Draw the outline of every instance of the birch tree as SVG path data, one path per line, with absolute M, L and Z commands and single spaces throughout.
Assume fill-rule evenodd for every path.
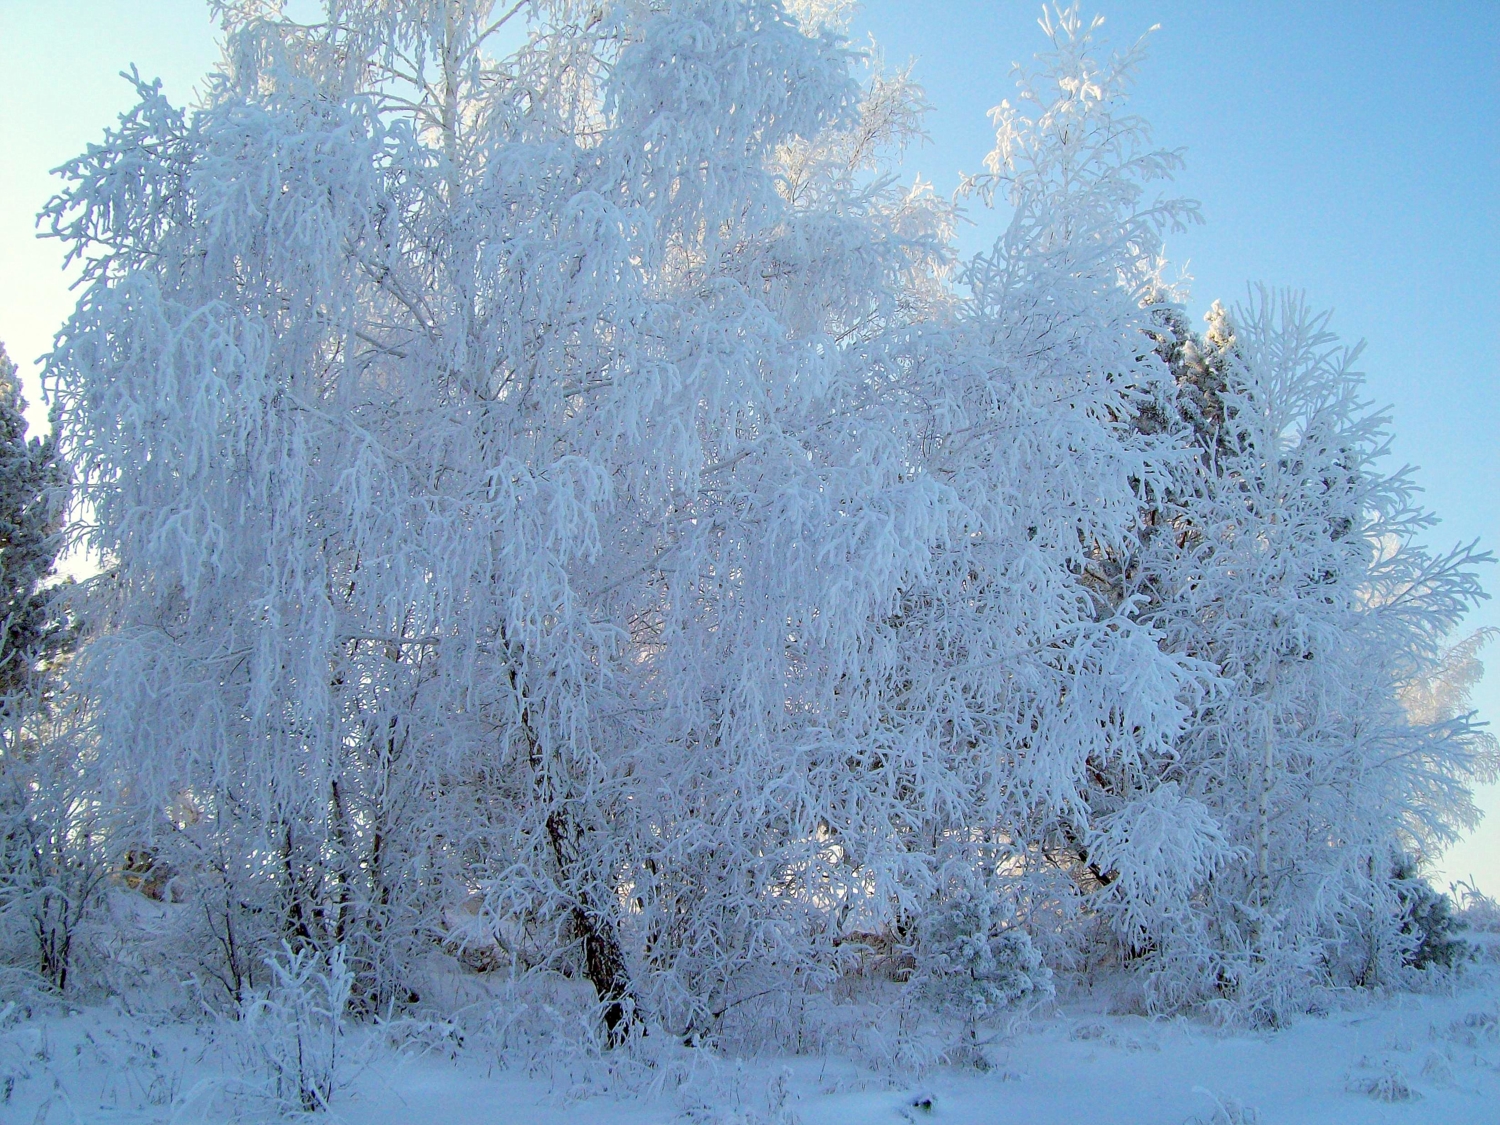
M 835 34 L 805 31 L 774 2 L 620 6 L 583 21 L 566 6 L 456 3 L 338 6 L 306 26 L 262 4 L 225 5 L 227 60 L 204 107 L 188 115 L 139 82 L 140 102 L 102 144 L 65 170 L 71 185 L 49 209 L 53 229 L 84 261 L 89 286 L 49 368 L 93 522 L 86 542 L 111 565 L 100 586 L 105 626 L 87 661 L 119 787 L 151 852 L 192 888 L 230 993 L 252 982 L 266 941 L 352 945 L 370 1003 L 395 995 L 401 966 L 452 896 L 482 892 L 492 913 L 544 931 L 543 959 L 575 949 L 613 1034 L 636 1002 L 619 933 L 621 887 L 644 882 L 675 819 L 651 785 L 682 787 L 716 758 L 733 772 L 771 755 L 786 703 L 787 657 L 765 631 L 836 612 L 823 592 L 849 586 L 847 615 L 868 611 L 866 556 L 916 551 L 931 537 L 859 539 L 866 505 L 922 520 L 936 501 L 861 437 L 893 428 L 869 380 L 836 346 L 902 316 L 906 281 L 940 257 L 941 207 L 858 178 L 871 146 L 898 128 L 865 111 Z M 485 43 L 526 14 L 526 43 L 498 62 Z M 745 912 L 697 894 L 679 897 L 698 911 Z M 666 705 L 673 719 L 657 732 L 637 717 Z M 743 823 L 749 837 L 783 814 L 768 809 Z M 843 558 L 826 541 L 832 526 L 851 541 Z

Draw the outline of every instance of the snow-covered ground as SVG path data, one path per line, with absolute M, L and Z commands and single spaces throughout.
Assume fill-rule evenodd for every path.
M 596 1122 L 611 1125 L 681 1121 L 781 1125 L 877 1125 L 909 1121 L 1150 1125 L 1208 1122 L 1272 1125 L 1401 1122 L 1490 1125 L 1500 1119 L 1500 969 L 1474 968 L 1452 990 L 1352 999 L 1337 1009 L 1268 1033 L 1224 1032 L 1198 1022 L 1099 1014 L 1078 1003 L 1064 1004 L 981 1051 L 986 1068 L 937 1066 L 924 1072 L 872 1071 L 836 1055 L 736 1061 L 674 1048 L 594 1058 L 543 1051 L 505 1067 L 478 1047 L 392 1049 L 371 1030 L 351 1036 L 340 1090 L 324 1120 L 361 1125 Z M 275 1118 L 274 1106 L 250 1094 L 234 1063 L 233 1029 L 213 1033 L 126 1015 L 115 1006 L 22 1020 L 9 1011 L 0 1034 L 0 1120 L 32 1124 L 89 1122 L 221 1122 Z

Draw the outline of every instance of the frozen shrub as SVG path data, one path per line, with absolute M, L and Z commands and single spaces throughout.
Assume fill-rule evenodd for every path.
M 1258 1125 L 1260 1117 L 1256 1109 L 1231 1096 L 1221 1097 L 1209 1089 L 1199 1086 L 1194 1088 L 1193 1092 L 1210 1100 L 1214 1104 L 1211 1113 L 1198 1115 L 1188 1120 L 1187 1125 Z
M 288 947 L 279 955 L 266 959 L 273 983 L 265 993 L 251 993 L 240 1004 L 238 1038 L 242 1064 L 248 1076 L 260 1080 L 262 1091 L 283 1107 L 310 1112 L 326 1110 L 336 1088 L 347 1005 L 353 980 L 341 946 L 327 956 L 309 949 L 294 951 Z
M 1452 900 L 1418 875 L 1413 861 L 1404 857 L 1394 868 L 1392 882 L 1400 909 L 1400 934 L 1407 940 L 1408 949 L 1403 958 L 1406 965 L 1418 969 L 1435 968 L 1453 968 L 1471 958 L 1473 947 L 1459 935 L 1467 928 L 1466 920 L 1454 913 Z
M 993 895 L 965 888 L 933 907 L 923 919 L 919 931 L 918 968 L 913 978 L 925 993 L 942 1004 L 957 1006 L 976 1020 L 1008 1007 L 1025 997 L 1039 998 L 1053 994 L 1052 976 L 1026 932 L 1006 920 Z
M 32 717 L 30 731 L 8 723 L 0 740 L 0 958 L 19 962 L 59 995 L 68 988 L 90 916 L 95 913 L 109 871 L 98 803 L 91 790 L 90 763 L 86 748 L 81 750 L 64 717 L 43 714 Z
M 1452 886 L 1452 895 L 1460 906 L 1460 919 L 1468 930 L 1487 933 L 1500 933 L 1500 903 L 1480 892 L 1471 881 L 1459 881 Z
M 1403 1072 L 1391 1060 L 1363 1060 L 1361 1066 L 1366 1073 L 1351 1075 L 1346 1087 L 1352 1092 L 1362 1093 L 1375 1100 L 1387 1103 L 1398 1103 L 1419 1100 L 1422 1095 L 1411 1086 Z

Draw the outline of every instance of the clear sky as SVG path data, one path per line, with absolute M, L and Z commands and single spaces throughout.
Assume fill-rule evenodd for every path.
M 1500 347 L 1500 0 L 1281 2 L 1277 0 L 1097 0 L 1109 39 L 1122 46 L 1158 23 L 1134 103 L 1165 147 L 1186 146 L 1187 166 L 1176 189 L 1203 202 L 1206 225 L 1169 241 L 1169 254 L 1194 276 L 1191 307 L 1198 314 L 1215 298 L 1239 299 L 1251 281 L 1302 288 L 1316 306 L 1334 309 L 1334 328 L 1351 341 L 1364 338 L 1370 398 L 1394 409 L 1395 462 L 1417 464 L 1429 505 L 1444 518 L 1434 543 L 1473 539 L 1500 549 Z M 176 102 L 191 101 L 196 83 L 218 57 L 207 7 L 201 0 L 0 0 L 0 44 L 7 62 L 7 81 L 0 85 L 0 338 L 24 370 L 46 347 L 72 305 L 56 245 L 33 238 L 33 215 L 54 189 L 48 170 L 84 149 L 131 99 L 118 71 L 134 63 Z M 866 0 L 854 33 L 875 36 L 892 64 L 912 59 L 933 104 L 930 143 L 910 155 L 905 166 L 949 193 L 961 171 L 978 171 L 993 139 L 985 112 L 1012 91 L 1011 66 L 1043 45 L 1032 0 Z M 1491 895 L 1500 895 L 1500 785 L 1481 790 L 1488 823 L 1443 859 L 1438 881 L 1470 876 Z M 1494 669 L 1476 696 L 1482 715 L 1500 720 L 1500 644 L 1488 651 Z M 978 210 L 961 240 L 975 250 L 998 234 L 994 220 Z M 1500 626 L 1500 606 L 1490 601 L 1470 624 Z M 1500 593 L 1500 568 L 1490 568 L 1485 584 Z

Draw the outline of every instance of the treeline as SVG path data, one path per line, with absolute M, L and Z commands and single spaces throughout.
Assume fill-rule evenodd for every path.
M 1124 105 L 1140 46 L 1103 60 L 1076 10 L 1054 12 L 1036 69 L 996 112 L 997 143 L 968 197 L 1010 215 L 991 251 L 960 261 L 951 246 L 958 205 L 895 181 L 889 164 L 922 131 L 922 90 L 850 49 L 836 4 L 709 0 L 343 2 L 305 25 L 256 0 L 224 2 L 225 56 L 197 109 L 174 108 L 151 83 L 104 141 L 70 164 L 42 220 L 84 269 L 82 296 L 46 364 L 58 437 L 27 445 L 9 368 L 0 503 L 5 529 L 4 925 L 10 952 L 61 990 L 172 976 L 229 1009 L 265 986 L 277 953 L 347 968 L 350 1011 L 383 1013 L 413 1002 L 436 957 L 456 972 L 569 974 L 591 983 L 610 1037 L 656 1025 L 696 1041 L 733 1038 L 732 1020 L 788 1018 L 790 999 L 859 978 L 981 1018 L 1076 973 L 1112 969 L 1156 1011 L 1210 1005 L 1233 1017 L 1275 1022 L 1325 988 L 1389 983 L 1456 954 L 1417 863 L 1476 820 L 1466 784 L 1494 769 L 1495 746 L 1465 711 L 1476 646 L 1444 647 L 1480 589 L 1474 548 L 1432 554 L 1410 476 L 1383 469 L 1388 419 L 1363 402 L 1355 357 L 1297 295 L 1260 291 L 1195 332 L 1162 274 L 1162 234 L 1198 218 L 1195 204 L 1157 194 L 1179 162 Z M 69 494 L 73 542 L 102 568 L 76 587 L 48 584 Z

